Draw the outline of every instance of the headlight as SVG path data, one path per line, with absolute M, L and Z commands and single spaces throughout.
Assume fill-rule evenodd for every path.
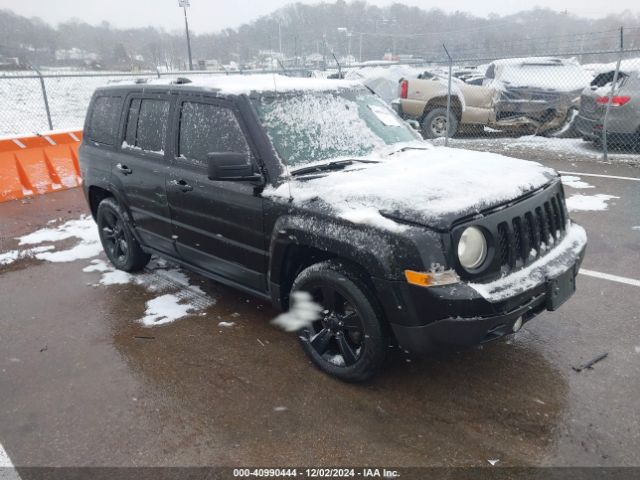
M 483 263 L 487 255 L 487 244 L 485 236 L 479 228 L 471 226 L 465 229 L 460 238 L 458 245 L 458 258 L 461 264 L 465 269 L 470 270 L 477 268 Z

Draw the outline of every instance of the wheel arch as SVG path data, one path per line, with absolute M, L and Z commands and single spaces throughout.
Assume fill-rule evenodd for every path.
M 389 277 L 393 267 L 383 258 L 377 257 L 374 252 L 359 245 L 371 245 L 375 240 L 370 237 L 373 233 L 343 225 L 335 224 L 323 232 L 294 225 L 291 219 L 280 223 L 274 230 L 271 241 L 269 260 L 269 281 L 272 301 L 278 308 L 286 309 L 290 290 L 296 277 L 304 268 L 323 261 L 333 259 L 340 260 L 360 271 L 374 289 L 371 277 Z M 380 235 L 377 241 L 384 246 L 390 243 L 384 239 L 384 235 Z M 353 240 L 363 235 L 369 236 L 365 243 Z
M 447 95 L 431 98 L 426 104 L 420 121 L 424 120 L 424 119 L 428 113 L 437 108 L 446 108 L 447 104 Z M 452 95 L 450 105 L 451 111 L 456 117 L 459 122 L 461 121 L 462 113 L 462 103 L 460 99 L 457 95 Z
M 114 197 L 114 194 L 109 190 L 105 188 L 98 186 L 93 185 L 88 188 L 88 201 L 90 209 L 92 216 L 95 221 L 97 214 L 98 206 L 103 199 L 110 197 Z
M 125 199 L 117 190 L 102 186 L 96 185 L 90 185 L 87 190 L 87 197 L 91 214 L 94 220 L 97 220 L 97 212 L 99 204 L 106 198 L 113 198 L 118 202 L 125 214 L 129 223 L 132 232 L 137 241 L 142 245 L 144 244 L 135 227 L 133 217 Z

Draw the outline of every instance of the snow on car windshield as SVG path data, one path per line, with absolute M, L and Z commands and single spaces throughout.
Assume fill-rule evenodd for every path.
M 300 165 L 345 156 L 358 157 L 367 155 L 377 147 L 416 140 L 416 134 L 377 97 L 367 92 L 359 90 L 340 90 L 323 92 L 308 92 L 301 94 L 279 94 L 260 97 L 254 101 L 262 122 L 281 159 L 289 165 Z

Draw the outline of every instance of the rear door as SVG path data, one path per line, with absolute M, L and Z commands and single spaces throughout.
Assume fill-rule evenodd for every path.
M 83 141 L 80 147 L 79 154 L 81 175 L 86 184 L 97 185 L 104 188 L 108 187 L 113 166 L 115 162 L 115 153 L 118 149 L 118 138 L 124 95 L 110 92 L 103 92 L 95 95 L 90 106 L 84 130 Z
M 266 292 L 267 252 L 265 248 L 263 217 L 263 200 L 254 184 L 241 181 L 212 181 L 207 178 L 207 154 L 212 153 L 243 153 L 255 165 L 256 157 L 239 116 L 232 104 L 221 100 L 197 98 L 192 99 L 186 96 L 180 100 L 175 117 L 175 150 L 172 160 L 167 189 L 176 238 L 176 247 L 179 254 L 186 262 L 212 273 L 230 282 L 261 292 Z
M 121 145 L 117 153 L 112 172 L 112 181 L 124 197 L 132 215 L 137 230 L 144 244 L 166 253 L 175 254 L 172 237 L 172 227 L 166 191 L 166 180 L 169 163 L 167 159 L 168 125 L 173 99 L 165 95 L 132 95 L 126 98 L 125 109 L 126 117 L 123 128 Z

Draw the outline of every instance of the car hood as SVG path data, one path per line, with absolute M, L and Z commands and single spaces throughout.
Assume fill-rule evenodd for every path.
M 402 224 L 408 222 L 445 230 L 457 219 L 489 209 L 513 200 L 548 184 L 559 177 L 555 171 L 538 163 L 515 159 L 497 154 L 425 145 L 419 149 L 412 149 L 389 155 L 373 155 L 367 158 L 380 163 L 355 163 L 343 170 L 326 172 L 314 177 L 293 177 L 285 184 L 265 190 L 265 196 L 285 198 L 299 206 L 328 206 L 340 217 L 350 221 L 393 230 L 405 228 Z

